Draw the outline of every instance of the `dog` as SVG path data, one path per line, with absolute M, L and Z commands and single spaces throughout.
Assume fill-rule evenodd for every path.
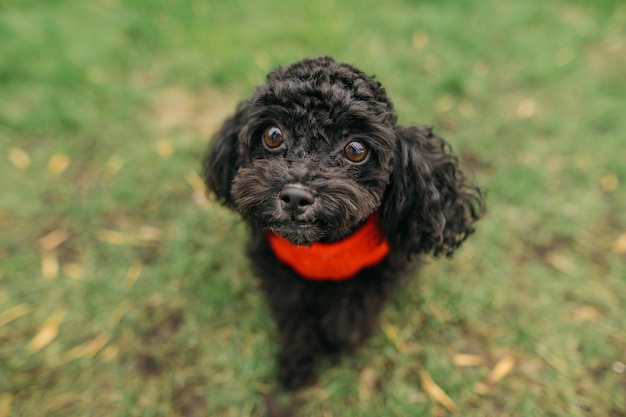
M 473 225 L 484 213 L 484 195 L 481 189 L 468 181 L 446 141 L 424 126 L 405 127 L 398 125 L 394 107 L 381 83 L 353 66 L 324 57 L 306 59 L 274 70 L 247 100 L 241 102 L 213 139 L 203 159 L 203 180 L 221 203 L 239 213 L 251 230 L 247 251 L 253 273 L 257 276 L 278 329 L 280 349 L 278 360 L 278 383 L 290 392 L 315 383 L 320 357 L 354 351 L 376 330 L 381 311 L 406 276 L 413 274 L 421 255 L 451 256 L 475 229 Z

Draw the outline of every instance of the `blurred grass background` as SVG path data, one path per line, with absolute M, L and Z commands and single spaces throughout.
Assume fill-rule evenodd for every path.
M 0 4 L 0 350 L 0 416 L 262 416 L 268 411 L 263 396 L 274 388 L 274 328 L 242 254 L 246 231 L 235 216 L 205 197 L 198 177 L 199 159 L 211 135 L 230 112 L 274 68 L 308 56 L 331 55 L 377 76 L 395 101 L 402 124 L 427 123 L 448 140 L 488 193 L 488 215 L 453 261 L 430 262 L 386 311 L 381 331 L 358 354 L 323 372 L 320 384 L 296 397 L 302 416 L 343 416 L 456 415 L 471 416 L 625 416 L 626 408 L 626 7 L 621 1 L 410 1 L 289 2 L 282 0 L 245 1 L 3 0 Z

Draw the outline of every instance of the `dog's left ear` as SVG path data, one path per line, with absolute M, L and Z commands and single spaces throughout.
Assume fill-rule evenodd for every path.
M 232 182 L 240 164 L 240 153 L 238 136 L 245 123 L 247 110 L 247 106 L 245 102 L 239 105 L 235 114 L 224 122 L 221 128 L 212 140 L 202 162 L 202 175 L 205 183 L 215 194 L 220 201 L 227 206 L 233 207 L 234 202 L 232 201 L 231 188 Z
M 458 159 L 451 154 L 449 145 L 441 138 L 433 134 L 429 127 L 407 127 L 395 126 L 398 142 L 395 163 L 388 188 L 382 204 L 382 228 L 391 243 L 407 249 L 407 255 L 432 252 L 434 256 L 444 255 L 451 256 L 464 240 L 474 231 L 473 223 L 481 217 L 484 212 L 483 194 L 479 188 L 469 183 L 458 167 Z

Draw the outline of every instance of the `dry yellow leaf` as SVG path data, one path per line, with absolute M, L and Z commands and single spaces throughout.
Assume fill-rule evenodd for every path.
M 618 186 L 619 184 L 619 180 L 616 174 L 609 174 L 604 176 L 601 180 L 601 187 L 603 191 L 607 192 L 611 192 L 615 190 Z
M 453 96 L 449 95 L 444 95 L 435 101 L 434 106 L 435 110 L 439 113 L 445 113 L 451 110 L 455 107 L 456 103 L 456 102 Z
M 156 227 L 148 226 L 141 226 L 138 231 L 138 236 L 140 240 L 149 241 L 158 241 L 162 235 L 162 231 Z
M 191 196 L 193 203 L 201 206 L 207 204 L 208 200 L 206 195 L 204 192 L 200 192 L 194 191 Z
M 78 359 L 82 357 L 94 357 L 98 352 L 104 348 L 109 341 L 109 337 L 106 333 L 102 333 L 93 339 L 75 347 L 71 349 L 63 355 L 64 362 L 68 362 L 72 360 Z
M 515 361 L 513 357 L 509 355 L 501 359 L 494 367 L 488 376 L 486 380 L 487 384 L 494 384 L 503 378 L 507 375 L 514 369 Z
M 126 284 L 130 287 L 134 285 L 141 275 L 143 268 L 143 264 L 141 261 L 137 261 L 130 267 L 127 273 L 125 278 Z
M 583 306 L 576 309 L 573 314 L 573 320 L 578 322 L 582 321 L 586 321 L 595 320 L 601 317 L 601 311 L 597 306 L 589 305 L 587 306 Z
M 76 263 L 68 263 L 63 265 L 63 272 L 70 278 L 75 280 L 82 279 L 84 276 L 84 268 L 80 265 Z
M 59 264 L 57 256 L 54 251 L 43 252 L 41 259 L 41 264 L 42 276 L 47 280 L 52 280 L 57 278 L 59 271 Z
M 488 394 L 492 391 L 492 387 L 482 382 L 478 382 L 476 383 L 475 383 L 473 388 L 475 393 L 482 394 Z
M 446 409 L 444 407 L 438 406 L 434 406 L 431 411 L 431 417 L 442 417 L 446 415 L 447 413 Z
M 433 402 L 441 405 L 447 409 L 447 410 L 452 412 L 457 410 L 457 406 L 452 400 L 445 392 L 442 388 L 437 385 L 427 371 L 420 371 L 421 385 L 422 389 L 426 392 Z
M 412 38 L 412 43 L 413 47 L 417 50 L 422 50 L 428 46 L 430 42 L 430 38 L 429 38 L 428 34 L 422 31 L 419 31 L 414 34 Z
M 190 172 L 186 177 L 187 181 L 195 192 L 199 192 L 203 193 L 206 191 L 206 187 L 204 181 L 200 178 L 198 174 L 194 172 Z
M 105 164 L 105 172 L 110 176 L 115 176 L 120 170 L 123 167 L 124 163 L 124 159 L 120 156 L 116 154 L 113 154 L 108 160 Z
M 13 400 L 13 396 L 10 392 L 7 392 L 0 394 L 0 417 L 8 417 L 12 407 Z
M 528 119 L 532 117 L 535 113 L 537 108 L 537 105 L 535 100 L 531 98 L 526 98 L 521 100 L 518 105 L 516 110 L 516 114 L 518 118 L 523 119 Z
M 206 193 L 207 190 L 204 181 L 194 172 L 190 172 L 186 177 L 187 181 L 193 189 L 192 198 L 195 204 L 199 205 L 203 205 L 207 202 Z
M 611 366 L 611 370 L 617 374 L 620 375 L 626 373 L 626 364 L 620 361 L 615 361 Z
M 399 352 L 406 353 L 415 353 L 420 350 L 420 346 L 414 343 L 408 344 L 400 337 L 398 328 L 390 324 L 383 324 L 381 327 L 385 335 L 390 342 L 393 343 L 396 348 Z
M 155 142 L 155 147 L 157 154 L 163 158 L 168 158 L 172 156 L 173 152 L 173 148 L 169 141 L 168 141 L 164 139 L 159 140 Z
M 107 324 L 107 328 L 112 329 L 116 328 L 119 323 L 127 313 L 132 309 L 132 305 L 127 303 L 119 307 L 114 310 L 110 316 Z
M 447 322 L 451 320 L 452 318 L 451 314 L 447 311 L 444 309 L 440 307 L 435 303 L 431 301 L 428 304 L 429 309 L 434 318 L 438 320 L 443 322 Z
M 619 236 L 614 246 L 614 251 L 618 254 L 622 255 L 626 254 L 626 233 L 624 233 Z
M 97 238 L 107 243 L 115 245 L 123 245 L 128 243 L 128 240 L 126 236 L 120 232 L 112 230 L 106 229 L 102 229 L 96 232 Z
M 41 238 L 38 241 L 40 249 L 44 251 L 49 251 L 57 247 L 69 238 L 69 235 L 67 231 L 62 229 L 56 229 Z
M 47 166 L 48 172 L 54 175 L 58 175 L 65 171 L 70 163 L 70 157 L 64 154 L 58 153 L 52 156 L 49 161 Z
M 9 159 L 12 164 L 17 168 L 22 170 L 28 168 L 30 164 L 31 160 L 28 154 L 21 148 L 14 147 L 9 150 Z
M 365 400 L 369 399 L 373 391 L 375 390 L 378 379 L 378 376 L 376 372 L 371 366 L 366 366 L 361 372 L 359 376 L 360 383 L 359 386 L 359 400 Z
M 51 343 L 58 335 L 60 324 L 66 313 L 65 308 L 57 308 L 44 323 L 30 342 L 29 347 L 31 351 L 35 352 L 39 351 Z
M 1 327 L 31 312 L 32 308 L 26 304 L 20 304 L 6 310 L 0 314 L 0 327 Z
M 427 402 L 428 400 L 427 396 L 424 392 L 420 391 L 411 391 L 407 393 L 407 399 L 409 403 L 413 405 Z
M 460 113 L 463 117 L 470 118 L 475 116 L 476 115 L 476 111 L 474 106 L 470 101 L 464 100 L 459 103 L 458 108 Z
M 119 353 L 119 349 L 115 346 L 108 346 L 102 350 L 101 356 L 103 360 L 107 362 L 111 361 L 116 358 Z
M 573 274 L 576 269 L 574 262 L 568 257 L 556 251 L 552 251 L 547 254 L 545 258 L 548 264 L 559 271 L 566 274 Z
M 49 401 L 45 404 L 45 409 L 49 410 L 54 411 L 62 409 L 79 400 L 79 394 L 73 393 L 64 393 Z
M 591 166 L 593 162 L 593 160 L 590 155 L 586 154 L 582 154 L 577 156 L 576 161 L 576 166 L 580 171 L 587 172 Z
M 484 358 L 479 355 L 458 353 L 454 355 L 452 360 L 454 365 L 460 367 L 474 367 L 483 365 L 485 362 Z

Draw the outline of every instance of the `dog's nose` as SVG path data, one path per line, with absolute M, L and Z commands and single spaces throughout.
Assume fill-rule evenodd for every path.
M 315 197 L 312 191 L 306 187 L 295 185 L 287 185 L 279 192 L 279 199 L 281 200 L 283 209 L 295 214 L 302 214 L 314 203 Z

